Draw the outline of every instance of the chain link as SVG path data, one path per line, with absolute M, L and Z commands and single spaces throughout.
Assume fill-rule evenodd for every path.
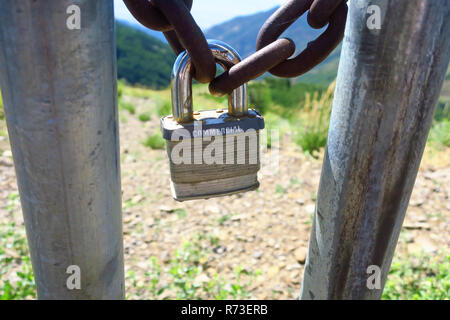
M 193 78 L 202 83 L 210 83 L 209 88 L 212 94 L 218 96 L 230 93 L 236 88 L 247 82 L 256 78 L 268 71 L 275 76 L 284 77 L 296 77 L 310 70 L 325 59 L 343 39 L 347 12 L 346 0 L 289 0 L 282 6 L 265 22 L 258 35 L 256 46 L 257 51 L 214 79 L 216 68 L 215 62 L 204 35 L 196 23 L 190 12 L 193 0 L 123 0 L 130 11 L 139 22 L 150 29 L 162 31 L 173 50 L 178 54 L 185 50 L 189 51 L 193 66 Z M 294 58 L 288 59 L 295 53 L 295 43 L 290 39 L 284 38 L 278 39 L 280 35 L 308 10 L 307 23 L 313 28 L 321 28 L 328 24 L 326 30 L 316 39 L 308 44 L 307 48 Z
M 125 4 L 130 12 L 136 19 L 139 22 L 146 27 L 153 30 L 160 31 L 168 31 L 173 30 L 173 26 L 169 22 L 164 15 L 151 1 L 147 0 L 123 0 Z M 192 8 L 193 0 L 184 0 L 185 6 L 189 8 L 189 10 Z
M 151 0 L 164 14 L 166 18 L 171 24 L 176 35 L 176 37 L 167 36 L 171 42 L 172 47 L 176 46 L 173 43 L 175 39 L 189 52 L 193 66 L 194 66 L 193 75 L 194 78 L 201 83 L 208 83 L 212 81 L 216 73 L 216 66 L 215 61 L 204 35 L 200 28 L 196 23 L 189 10 L 183 2 L 182 0 Z
M 281 77 L 296 77 L 305 73 L 310 70 L 325 59 L 341 41 L 344 34 L 345 24 L 347 13 L 347 4 L 341 0 L 332 0 L 339 3 L 338 7 L 331 15 L 328 19 L 329 23 L 327 28 L 316 40 L 309 42 L 307 48 L 300 53 L 297 57 L 284 61 L 268 71 L 272 74 Z M 261 29 L 257 39 L 257 49 L 258 51 L 274 41 L 291 25 L 311 7 L 313 0 L 290 0 L 270 17 L 266 22 Z M 331 0 L 316 0 L 315 2 L 331 3 Z

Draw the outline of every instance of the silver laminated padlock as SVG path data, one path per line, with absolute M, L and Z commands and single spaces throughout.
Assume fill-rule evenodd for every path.
M 166 148 L 170 163 L 171 183 L 172 194 L 175 200 L 181 201 L 195 199 L 204 199 L 238 193 L 257 189 L 259 185 L 257 174 L 260 168 L 259 139 L 259 130 L 264 129 L 264 119 L 255 109 L 248 109 L 247 83 L 236 89 L 228 96 L 228 111 L 221 109 L 193 112 L 192 95 L 191 59 L 187 52 L 183 52 L 177 57 L 172 73 L 172 115 L 161 118 L 161 128 L 163 137 L 166 141 Z M 227 44 L 216 40 L 209 40 L 208 43 L 216 62 L 226 70 L 241 60 L 237 52 Z

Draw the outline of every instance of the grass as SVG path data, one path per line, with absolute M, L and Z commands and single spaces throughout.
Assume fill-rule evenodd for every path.
M 134 115 L 136 113 L 135 108 L 132 104 L 124 101 L 120 99 L 118 103 L 119 110 L 125 110 L 129 112 L 130 114 Z
M 139 115 L 138 119 L 142 122 L 147 122 L 151 120 L 151 115 L 148 113 L 143 113 Z
M 422 253 L 410 255 L 406 257 L 394 259 L 388 277 L 383 294 L 382 298 L 392 300 L 441 300 L 450 298 L 450 254 L 442 254 L 433 256 Z
M 429 140 L 428 140 L 431 144 L 437 148 L 448 147 L 450 147 L 450 120 L 445 119 L 443 120 L 434 122 L 430 131 L 429 138 Z
M 151 135 L 143 142 L 143 145 L 150 148 L 154 150 L 158 150 L 166 148 L 165 147 L 165 141 L 162 137 L 161 133 L 159 132 L 156 133 Z
M 165 299 L 192 300 L 213 299 L 217 300 L 232 299 L 246 299 L 251 297 L 249 288 L 253 282 L 261 273 L 260 271 L 250 272 L 238 266 L 235 271 L 234 280 L 229 282 L 225 280 L 217 273 L 208 273 L 210 257 L 213 253 L 213 248 L 220 245 L 219 241 L 216 237 L 203 234 L 198 234 L 184 244 L 172 254 L 172 257 L 166 264 L 162 263 L 154 256 L 149 259 L 145 274 L 146 281 L 139 281 L 137 274 L 133 271 L 128 272 L 126 277 L 127 282 L 130 283 L 134 293 L 128 296 L 129 299 L 137 299 L 143 297 L 151 299 Z M 162 280 L 164 274 L 168 276 L 167 282 Z
M 0 222 L 0 300 L 25 299 L 31 299 L 36 298 L 36 291 L 25 233 L 24 226 L 11 222 Z M 17 193 L 13 193 L 8 196 L 8 201 L 3 207 L 8 214 L 12 214 L 17 205 L 19 198 Z
M 335 86 L 335 82 L 333 82 L 324 94 L 320 95 L 316 92 L 312 94 L 306 93 L 305 103 L 303 109 L 299 112 L 298 117 L 300 127 L 295 134 L 294 141 L 301 147 L 303 151 L 314 156 L 315 152 L 319 151 L 325 146 L 327 141 L 329 120 L 330 120 L 331 108 Z

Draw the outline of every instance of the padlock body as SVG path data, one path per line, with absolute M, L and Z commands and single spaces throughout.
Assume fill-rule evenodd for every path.
M 166 140 L 166 148 L 170 163 L 172 196 L 177 200 L 181 201 L 195 199 L 203 199 L 233 194 L 257 189 L 259 185 L 257 174 L 260 168 L 259 130 L 264 129 L 264 121 L 261 115 L 254 110 L 249 110 L 247 116 L 236 118 L 223 111 L 204 111 L 196 113 L 194 121 L 180 125 L 167 117 L 161 119 L 161 125 L 163 136 Z

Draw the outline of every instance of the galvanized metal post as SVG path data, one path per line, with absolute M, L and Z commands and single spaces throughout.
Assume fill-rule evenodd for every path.
M 0 5 L 0 77 L 8 129 L 17 176 L 27 235 L 39 299 L 124 299 L 124 276 L 121 210 L 121 195 L 117 103 L 115 43 L 113 5 L 113 0 L 94 1 L 90 0 L 1 0 Z M 81 279 L 79 289 L 77 279 L 79 274 Z
M 434 111 L 450 58 L 450 2 L 446 0 L 374 0 L 349 1 L 350 7 L 341 57 L 328 139 L 315 214 L 301 294 L 301 299 L 379 299 L 382 293 L 430 128 Z M 379 289 L 373 288 L 370 276 L 376 276 L 376 268 L 370 269 L 371 264 L 381 269 Z M 377 29 L 377 12 L 380 14 L 381 29 Z

